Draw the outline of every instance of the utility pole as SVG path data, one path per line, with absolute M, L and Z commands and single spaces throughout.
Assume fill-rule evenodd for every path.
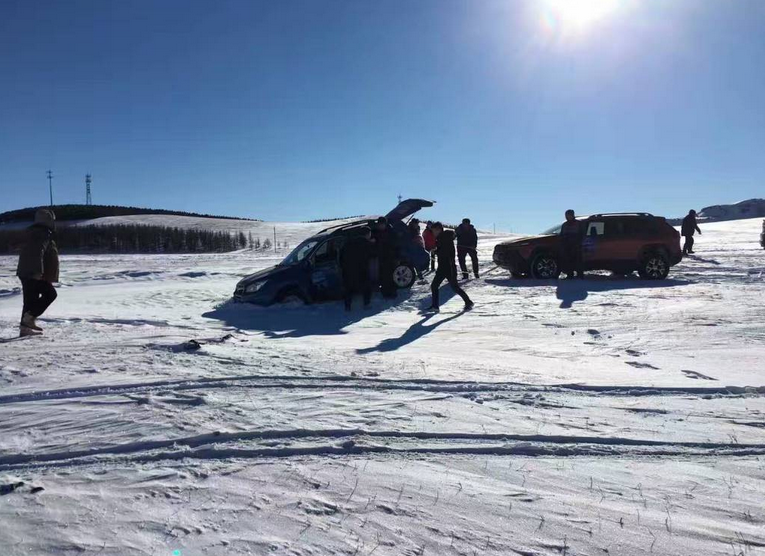
M 47 170 L 47 178 L 49 182 L 50 205 L 52 208 L 53 204 L 53 194 L 52 183 L 53 175 L 51 170 Z
M 92 201 L 91 188 L 92 179 L 90 174 L 86 174 L 85 178 L 86 188 L 86 205 L 92 205 Z
M 274 246 L 274 252 L 278 251 L 277 250 L 276 244 L 277 240 L 276 227 L 274 227 L 274 243 L 273 248 Z
M 401 194 L 398 194 L 397 198 L 398 200 L 399 205 L 401 203 L 403 198 Z

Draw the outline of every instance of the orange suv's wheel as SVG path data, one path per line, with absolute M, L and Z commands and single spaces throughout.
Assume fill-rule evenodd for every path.
M 638 271 L 641 278 L 652 280 L 660 280 L 665 279 L 668 275 L 670 267 L 669 263 L 666 257 L 660 253 L 656 252 L 653 252 L 646 255 L 643 260 Z
M 536 279 L 557 279 L 561 272 L 557 258 L 553 255 L 549 253 L 540 253 L 533 257 L 530 267 L 531 276 Z

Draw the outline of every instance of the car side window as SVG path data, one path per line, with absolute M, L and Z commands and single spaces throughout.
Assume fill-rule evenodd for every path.
M 605 232 L 605 223 L 602 221 L 589 221 L 587 224 L 586 233 L 586 237 L 603 236 Z
M 606 221 L 605 226 L 605 235 L 609 237 L 616 237 L 623 236 L 628 234 L 628 224 L 625 220 L 617 219 L 611 219 Z
M 344 238 L 338 237 L 340 238 L 333 238 L 326 241 L 318 247 L 314 255 L 314 263 L 320 265 L 339 261 L 339 257 L 340 251 L 344 242 Z

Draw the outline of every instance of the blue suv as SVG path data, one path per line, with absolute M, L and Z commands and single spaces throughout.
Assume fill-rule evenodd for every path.
M 264 305 L 295 302 L 309 303 L 341 298 L 343 291 L 342 274 L 339 262 L 339 256 L 347 238 L 358 234 L 360 228 L 367 226 L 373 228 L 377 217 L 371 217 L 328 228 L 305 240 L 292 251 L 280 264 L 257 272 L 244 278 L 237 284 L 234 295 L 234 301 Z M 429 254 L 411 238 L 405 220 L 423 208 L 432 207 L 434 202 L 419 199 L 407 199 L 386 215 L 396 240 L 397 250 L 397 263 L 394 270 L 393 281 L 399 289 L 411 288 L 415 280 L 417 271 L 426 271 L 429 264 Z M 379 282 L 379 277 L 373 276 L 374 282 Z

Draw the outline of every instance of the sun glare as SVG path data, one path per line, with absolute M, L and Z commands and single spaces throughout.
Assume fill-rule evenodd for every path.
M 620 0 L 542 0 L 545 5 L 547 17 L 554 26 L 566 31 L 583 32 L 596 23 L 608 17 L 619 7 Z

